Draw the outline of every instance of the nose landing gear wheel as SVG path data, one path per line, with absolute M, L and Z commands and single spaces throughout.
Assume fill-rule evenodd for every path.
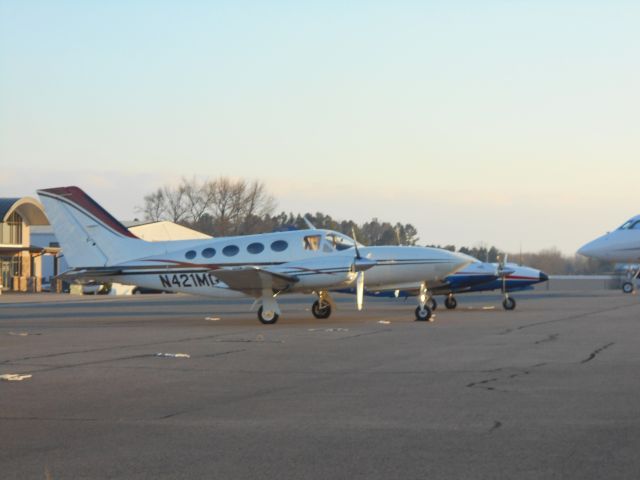
M 329 318 L 332 312 L 331 306 L 329 303 L 325 303 L 321 308 L 320 306 L 320 302 L 316 300 L 312 305 L 311 311 L 314 317 L 320 319 L 324 319 Z
M 432 312 L 430 308 L 426 305 L 423 309 L 419 306 L 418 306 L 415 311 L 416 321 L 431 321 Z
M 445 302 L 445 307 L 448 309 L 455 309 L 457 306 L 457 300 L 454 298 L 456 297 L 451 296 L 446 298 L 444 304 Z
M 634 289 L 633 286 L 634 285 L 630 282 L 625 282 L 622 286 L 622 291 L 627 294 L 632 293 Z
M 513 298 L 509 297 L 508 297 L 504 299 L 502 304 L 504 309 L 507 310 L 514 310 L 516 307 L 516 302 Z
M 279 315 L 273 311 L 264 311 L 262 306 L 258 310 L 258 317 L 259 321 L 263 324 L 274 324 L 278 321 Z

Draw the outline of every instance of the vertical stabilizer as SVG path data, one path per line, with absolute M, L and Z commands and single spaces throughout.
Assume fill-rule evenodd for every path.
M 73 268 L 107 266 L 115 265 L 122 262 L 154 253 L 149 243 L 138 238 L 78 187 L 71 186 L 39 190 L 37 192 L 44 206 L 45 210 L 68 264 Z

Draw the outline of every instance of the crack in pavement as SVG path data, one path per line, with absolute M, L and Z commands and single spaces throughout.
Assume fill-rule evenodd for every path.
M 509 392 L 506 390 L 499 389 L 494 386 L 487 386 L 487 384 L 498 382 L 506 380 L 510 380 L 515 379 L 519 377 L 524 376 L 531 374 L 533 369 L 541 367 L 547 364 L 544 361 L 543 363 L 539 363 L 505 376 L 498 376 L 470 383 L 465 386 L 468 388 L 481 388 L 490 391 L 494 391 Z M 497 369 L 494 371 L 506 370 L 506 369 Z
M 505 335 L 512 332 L 543 325 L 578 319 L 581 318 L 600 314 L 632 307 L 637 307 L 638 303 L 632 303 L 634 304 L 622 305 L 617 307 L 594 311 L 571 315 L 570 316 L 549 320 L 531 323 L 512 328 L 508 328 L 497 334 L 500 335 Z
M 535 342 L 536 345 L 540 344 L 557 340 L 557 339 L 559 336 L 559 334 L 555 333 L 557 334 L 549 334 L 546 338 L 539 340 Z
M 162 416 L 158 417 L 157 420 L 164 420 L 188 413 L 201 410 L 203 409 L 195 409 L 193 410 L 187 410 L 183 411 L 175 412 Z
M 236 335 L 241 332 L 234 332 L 232 333 L 224 333 L 200 336 L 154 342 L 149 342 L 133 344 L 121 345 L 91 349 L 79 350 L 39 355 L 29 356 L 15 359 L 11 359 L 0 361 L 0 365 L 21 361 L 39 359 L 50 358 L 68 355 L 91 353 L 113 350 L 121 350 L 129 348 L 134 348 L 145 347 L 175 343 L 179 343 L 217 338 L 229 335 Z
M 391 331 L 391 329 L 381 329 L 383 330 L 378 330 L 369 332 L 365 332 L 357 334 L 342 337 L 337 339 L 338 340 L 343 340 L 356 338 L 365 336 L 381 334 L 382 333 L 386 333 Z
M 245 349 L 241 349 L 237 350 L 233 350 L 224 352 L 220 352 L 193 357 L 194 358 L 213 358 L 230 354 L 235 353 L 245 352 L 247 350 Z
M 0 421 L 14 420 L 27 421 L 63 421 L 86 422 L 97 422 L 102 420 L 95 418 L 87 418 L 65 417 L 44 417 L 32 416 L 18 417 L 4 416 L 0 416 Z
M 487 387 L 481 386 L 489 383 L 494 382 L 499 380 L 499 377 L 494 377 L 496 378 L 492 378 L 470 383 L 465 386 L 469 388 L 470 388 L 478 386 L 487 390 L 495 390 L 495 388 L 493 387 Z
M 583 364 L 588 362 L 592 360 L 599 354 L 603 351 L 607 349 L 615 344 L 615 342 L 611 342 L 609 343 L 604 345 L 596 349 L 592 352 L 591 352 L 589 356 L 581 361 L 580 360 L 580 364 Z
M 502 422 L 496 420 L 495 419 L 494 424 L 489 430 L 488 433 L 490 433 L 502 427 Z
M 144 353 L 146 354 L 141 354 L 105 359 L 59 365 L 41 365 L 45 368 L 30 371 L 30 373 L 40 373 L 72 368 L 94 365 L 98 365 L 111 362 L 141 358 L 157 358 L 157 353 Z M 246 351 L 244 350 L 235 350 L 191 357 L 192 358 L 211 358 Z M 115 367 L 118 368 L 136 368 L 140 369 L 145 368 L 159 369 L 162 367 L 145 367 L 135 366 L 133 367 Z M 26 366 L 34 366 L 15 362 L 5 363 L 5 365 Z M 172 368 L 172 370 L 181 370 L 190 371 L 195 369 L 184 369 Z

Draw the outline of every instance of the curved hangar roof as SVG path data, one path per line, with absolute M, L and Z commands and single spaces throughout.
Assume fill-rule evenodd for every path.
M 0 222 L 6 222 L 12 213 L 17 212 L 23 219 L 26 224 L 31 225 L 49 225 L 49 222 L 44 212 L 44 209 L 41 203 L 34 199 L 29 197 L 24 197 L 20 198 L 0 198 Z

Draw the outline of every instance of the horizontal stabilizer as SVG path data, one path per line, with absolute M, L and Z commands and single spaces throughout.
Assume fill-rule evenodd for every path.
M 76 282 L 80 283 L 92 281 L 98 281 L 103 280 L 107 277 L 117 276 L 122 273 L 122 269 L 104 268 L 86 268 L 82 269 L 74 269 L 68 270 L 57 276 L 54 278 L 69 282 Z

